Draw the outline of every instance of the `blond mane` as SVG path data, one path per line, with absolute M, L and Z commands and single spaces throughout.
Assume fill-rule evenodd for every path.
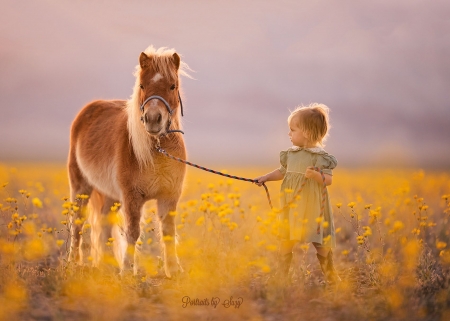
M 129 138 L 131 143 L 141 171 L 145 167 L 153 164 L 153 160 L 151 151 L 155 140 L 150 137 L 140 122 L 141 115 L 139 99 L 140 85 L 140 74 L 142 71 L 141 66 L 138 64 L 135 69 L 134 75 L 136 79 L 132 94 L 126 105 L 126 111 L 128 115 L 128 119 L 127 123 L 129 134 Z M 163 77 L 169 77 L 172 79 L 178 79 L 180 85 L 180 76 L 191 78 L 193 78 L 186 72 L 191 70 L 187 64 L 181 61 L 178 71 L 174 71 L 172 56 L 176 50 L 163 47 L 156 49 L 152 46 L 150 46 L 143 52 L 149 57 L 156 57 L 159 59 L 151 59 L 154 69 L 161 73 Z M 179 115 L 173 122 L 178 123 Z M 179 114 L 178 109 L 176 114 Z

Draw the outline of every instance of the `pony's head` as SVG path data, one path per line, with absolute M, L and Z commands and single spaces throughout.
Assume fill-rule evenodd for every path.
M 153 138 L 157 138 L 161 135 L 165 134 L 169 130 L 179 130 L 181 126 L 180 121 L 180 75 L 190 77 L 185 70 L 190 70 L 187 64 L 180 60 L 180 56 L 172 49 L 161 48 L 157 49 L 150 45 L 145 51 L 140 54 L 139 61 L 135 74 L 136 80 L 133 93 L 127 104 L 128 124 L 129 135 L 132 142 L 135 153 L 141 165 L 148 164 L 151 160 L 151 155 L 148 151 Z
M 139 81 L 139 98 L 141 117 L 140 119 L 147 132 L 151 135 L 158 136 L 165 133 L 170 128 L 172 116 L 176 118 L 181 101 L 179 99 L 179 80 L 178 73 L 181 61 L 180 57 L 176 52 L 168 50 L 164 51 L 160 49 L 157 51 L 142 52 L 139 59 L 139 64 L 141 70 L 138 77 Z

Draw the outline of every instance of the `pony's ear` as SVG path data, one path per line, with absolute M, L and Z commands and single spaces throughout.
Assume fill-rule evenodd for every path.
M 177 70 L 179 69 L 180 65 L 180 56 L 176 53 L 175 53 L 172 55 L 175 66 Z
M 149 66 L 150 62 L 150 59 L 143 51 L 140 56 L 139 61 L 141 68 L 145 68 L 145 67 Z

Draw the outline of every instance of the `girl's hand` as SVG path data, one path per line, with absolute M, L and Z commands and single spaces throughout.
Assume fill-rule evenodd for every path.
M 255 182 L 256 185 L 261 186 L 262 186 L 262 184 L 266 182 L 268 178 L 267 179 L 267 175 L 262 175 L 264 176 L 261 176 L 254 179 L 258 182 Z
M 317 175 L 318 173 L 319 172 L 315 171 L 314 167 L 310 166 L 308 167 L 307 168 L 305 173 L 305 177 L 308 178 L 317 179 Z

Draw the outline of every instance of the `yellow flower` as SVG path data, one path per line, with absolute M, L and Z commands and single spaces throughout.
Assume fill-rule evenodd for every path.
M 271 270 L 269 266 L 267 265 L 265 265 L 261 268 L 262 272 L 267 273 L 269 273 Z
M 196 222 L 196 225 L 200 226 L 203 225 L 204 221 L 205 221 L 205 217 L 203 216 L 202 216 L 198 218 Z
M 167 235 L 162 238 L 164 242 L 170 242 L 174 240 L 174 238 L 172 236 L 168 235 Z
M 354 202 L 350 202 L 350 204 L 349 202 L 347 206 L 351 208 L 352 208 L 357 204 Z
M 190 200 L 187 202 L 187 206 L 192 207 L 196 206 L 198 202 L 197 200 Z
M 177 215 L 177 211 L 169 211 L 169 215 L 172 216 L 176 216 Z
M 342 255 L 347 256 L 349 254 L 349 250 L 343 250 L 341 253 Z
M 58 239 L 56 242 L 57 246 L 59 247 L 63 245 L 65 241 L 61 239 Z
M 440 250 L 442 250 L 442 249 L 446 248 L 447 244 L 447 243 L 441 241 L 437 241 L 436 244 L 436 248 Z
M 336 204 L 337 208 L 340 208 L 342 205 L 342 203 L 338 203 Z
M 72 203 L 71 202 L 67 202 L 67 201 L 63 203 L 62 207 L 66 209 L 69 209 L 72 205 Z
M 360 246 L 361 245 L 364 243 L 364 236 L 357 236 L 357 242 Z
M 256 245 L 260 246 L 264 245 L 266 242 L 267 241 L 263 240 L 257 243 L 259 244 Z
M 379 218 L 380 214 L 380 212 L 376 210 L 370 210 L 369 216 L 373 218 Z
M 32 199 L 32 203 L 35 207 L 40 208 L 44 207 L 43 206 L 42 201 L 38 198 L 36 197 Z
M 284 192 L 288 194 L 293 193 L 293 189 L 287 188 L 286 189 L 285 187 Z
M 368 226 L 364 226 L 363 228 L 365 232 L 364 231 L 363 236 L 367 237 L 368 236 L 372 235 L 372 231 L 370 227 Z
M 395 221 L 393 225 L 393 230 L 395 231 L 393 232 L 398 231 L 404 228 L 404 226 L 403 222 L 399 221 Z
M 371 204 L 367 204 L 367 206 L 366 204 L 364 208 L 366 209 L 370 209 L 373 205 Z
M 248 241 L 250 238 L 247 234 L 244 238 L 245 241 Z
M 237 226 L 238 228 L 238 224 L 235 222 L 230 222 L 228 226 L 231 231 L 233 231 Z

